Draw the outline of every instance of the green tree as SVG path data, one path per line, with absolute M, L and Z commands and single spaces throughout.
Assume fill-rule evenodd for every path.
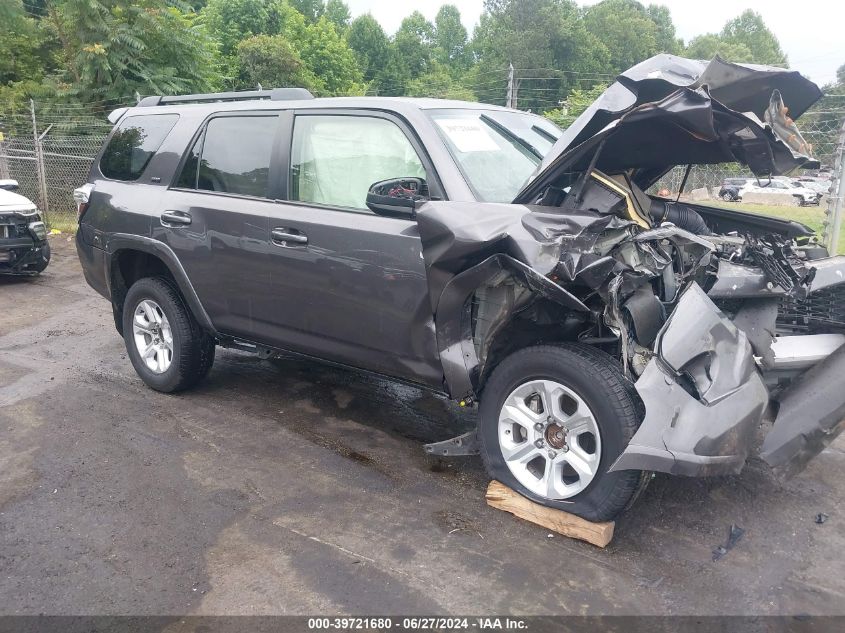
M 741 43 L 734 43 L 726 41 L 716 34 L 707 34 L 693 38 L 688 44 L 685 50 L 685 55 L 690 58 L 704 60 L 709 60 L 717 55 L 723 59 L 728 61 L 742 63 L 749 63 L 754 61 L 752 53 L 746 45 Z
M 370 93 L 385 96 L 403 96 L 407 94 L 408 83 L 413 80 L 409 77 L 406 63 L 395 43 L 391 42 L 378 70 L 375 80 L 371 86 Z
M 322 0 L 288 0 L 293 8 L 300 12 L 309 22 L 315 22 L 323 13 L 325 8 Z
M 659 33 L 658 27 L 641 3 L 632 0 L 605 0 L 584 10 L 584 19 L 587 30 L 602 41 L 610 52 L 610 70 L 614 73 L 619 73 L 652 56 L 661 51 L 658 41 Z
M 346 41 L 337 31 L 335 27 L 324 15 L 315 22 L 309 23 L 299 14 L 288 20 L 283 34 L 298 53 L 306 68 L 316 76 L 322 84 L 317 91 L 320 95 L 347 95 L 364 94 L 366 87 L 355 54 Z
M 45 49 L 45 35 L 37 20 L 27 15 L 20 0 L 4 0 L 0 5 L 0 21 L 3 25 L 3 35 L 0 39 L 0 85 L 42 78 L 45 69 L 51 62 L 49 51 Z
M 324 14 L 329 21 L 334 24 L 336 28 L 340 33 L 344 33 L 349 26 L 351 18 L 351 14 L 348 5 L 341 0 L 327 0 L 325 7 Z
M 673 54 L 679 54 L 683 49 L 683 41 L 677 37 L 676 30 L 668 6 L 652 4 L 646 7 L 646 15 L 653 21 L 657 28 L 655 36 L 658 51 Z
M 476 97 L 474 93 L 455 79 L 450 71 L 446 66 L 434 61 L 429 72 L 409 82 L 406 89 L 406 94 L 415 97 L 429 97 L 470 101 L 475 101 Z
M 406 70 L 409 79 L 415 79 L 430 70 L 432 51 L 432 44 L 434 36 L 434 27 L 419 11 L 415 11 L 403 20 L 393 40 L 402 65 Z
M 287 19 L 292 15 L 292 8 L 283 0 L 209 0 L 200 15 L 209 32 L 213 34 L 219 45 L 221 54 L 227 58 L 234 55 L 239 42 L 255 35 L 272 35 L 281 33 Z
M 584 89 L 576 88 L 571 91 L 561 107 L 550 110 L 544 112 L 543 115 L 551 120 L 557 125 L 563 129 L 569 127 L 575 119 L 579 116 L 606 90 L 607 85 L 603 84 L 598 84 L 588 89 Z
M 176 0 L 54 0 L 46 3 L 48 21 L 60 43 L 65 79 L 72 85 L 69 92 L 85 102 L 123 100 L 138 92 L 145 94 L 173 94 L 214 89 L 217 84 L 217 65 L 215 45 L 188 6 Z
M 755 63 L 774 65 L 788 65 L 787 58 L 781 47 L 777 38 L 766 26 L 760 14 L 750 9 L 745 11 L 739 16 L 726 24 L 721 33 L 721 37 L 726 43 L 745 45 L 750 52 Z
M 465 70 L 469 62 L 468 39 L 467 32 L 461 21 L 460 11 L 456 6 L 447 4 L 442 6 L 435 17 L 433 38 L 432 42 L 434 58 L 438 63 L 450 70 L 455 74 Z
M 513 64 L 519 89 L 518 107 L 535 111 L 545 111 L 566 95 L 571 88 L 595 82 L 597 74 L 607 74 L 610 56 L 602 38 L 596 37 L 586 29 L 580 8 L 572 0 L 485 0 L 485 9 L 473 36 L 472 48 L 480 62 L 467 74 L 466 85 L 473 88 L 481 102 L 504 103 L 508 64 Z
M 787 66 L 787 59 L 776 37 L 765 25 L 760 15 L 749 10 L 728 22 L 719 34 L 706 34 L 695 37 L 688 44 L 684 53 L 687 57 L 708 60 L 717 55 L 730 62 L 752 63 Z
M 379 71 L 383 66 L 390 47 L 390 41 L 378 21 L 370 13 L 358 17 L 353 20 L 346 34 L 346 39 L 349 46 L 354 51 L 365 81 L 370 82 L 375 79 Z
M 242 85 L 255 87 L 260 84 L 264 89 L 291 86 L 305 88 L 314 92 L 325 91 L 325 85 L 304 64 L 299 55 L 285 37 L 280 35 L 256 35 L 241 41 L 237 48 L 238 65 L 241 71 Z

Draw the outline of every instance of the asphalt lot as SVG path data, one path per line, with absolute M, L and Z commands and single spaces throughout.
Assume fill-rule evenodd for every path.
M 244 353 L 220 350 L 209 380 L 192 392 L 169 397 L 146 389 L 134 373 L 112 321 L 110 307 L 83 280 L 72 244 L 63 235 L 53 240 L 54 262 L 39 279 L 0 279 L 0 614 L 459 614 L 845 614 L 845 436 L 818 457 L 800 477 L 780 485 L 756 459 L 737 477 L 703 480 L 656 477 L 635 507 L 617 523 L 616 538 L 605 551 L 557 536 L 485 505 L 483 495 L 487 482 L 479 458 L 437 462 L 425 457 L 420 444 L 449 437 L 472 420 L 447 402 L 417 389 L 297 360 L 262 361 Z M 731 523 L 746 530 L 736 547 L 715 563 L 710 552 L 725 539 Z M 820 511 L 830 516 L 823 525 L 813 520 Z

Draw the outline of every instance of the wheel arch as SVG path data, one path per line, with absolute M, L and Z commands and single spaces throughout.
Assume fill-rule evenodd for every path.
M 590 310 L 576 297 L 559 285 L 516 259 L 504 254 L 497 254 L 453 277 L 445 287 L 438 302 L 435 317 L 436 336 L 447 390 L 453 399 L 477 398 L 492 367 L 499 360 L 516 350 L 543 340 L 549 341 L 552 330 L 530 320 L 514 320 L 518 310 L 533 301 L 555 306 L 564 314 L 584 317 Z M 480 328 L 473 324 L 473 300 L 481 293 L 496 293 L 502 289 L 506 296 L 485 296 L 484 301 L 490 313 L 476 319 L 484 324 L 484 333 L 480 334 Z M 557 341 L 570 340 L 565 336 L 566 328 L 558 328 Z
M 177 288 L 186 305 L 202 328 L 211 335 L 217 334 L 207 313 L 203 307 L 185 271 L 174 252 L 166 245 L 156 240 L 140 236 L 116 234 L 109 239 L 106 246 L 106 260 L 107 278 L 117 330 L 122 334 L 122 320 L 123 306 L 128 290 L 134 282 L 141 278 L 157 276 L 168 278 Z

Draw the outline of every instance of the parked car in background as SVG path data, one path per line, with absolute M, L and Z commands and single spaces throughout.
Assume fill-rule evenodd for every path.
M 741 199 L 740 190 L 747 184 L 755 181 L 755 179 L 743 177 L 742 178 L 736 177 L 738 178 L 727 178 L 723 179 L 719 193 L 719 198 L 726 201 L 737 201 Z
M 723 179 L 722 184 L 723 187 L 727 187 L 727 186 L 740 188 L 744 186 L 749 183 L 755 182 L 757 178 L 745 177 L 733 177 Z
M 47 238 L 47 230 L 35 204 L 27 198 L 17 193 L 18 183 L 14 180 L 0 180 L 0 274 L 13 274 L 17 275 L 38 274 L 46 268 L 50 260 L 50 247 Z
M 792 181 L 788 180 L 773 179 L 771 180 L 761 180 L 759 183 L 755 181 L 747 184 L 739 190 L 739 196 L 741 200 L 748 193 L 761 193 L 788 196 L 792 196 L 799 206 L 819 205 L 821 194 L 811 189 L 799 185 Z
M 829 194 L 832 184 L 829 179 L 825 179 L 804 177 L 800 177 L 794 182 L 799 186 L 809 189 L 821 195 Z
M 740 200 L 740 191 L 741 187 L 734 185 L 729 185 L 723 184 L 719 191 L 718 195 L 722 200 L 729 201 L 736 201 Z

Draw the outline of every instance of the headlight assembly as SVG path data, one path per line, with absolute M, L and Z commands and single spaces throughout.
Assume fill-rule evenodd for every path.
M 47 232 L 46 225 L 40 221 L 30 222 L 28 226 L 29 231 L 39 240 L 45 240 L 47 236 Z

